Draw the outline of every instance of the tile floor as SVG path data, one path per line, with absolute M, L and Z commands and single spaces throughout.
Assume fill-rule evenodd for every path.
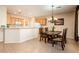
M 44 41 L 42 41 L 40 42 L 38 38 L 34 38 L 36 39 L 32 39 L 22 43 L 10 43 L 6 44 L 0 43 L 0 52 L 3 53 L 78 53 L 79 51 L 79 43 L 77 43 L 72 39 L 67 39 L 68 42 L 67 43 L 64 51 L 62 51 L 60 46 L 56 45 L 54 46 L 56 47 L 51 47 L 53 46 L 49 43 L 46 43 L 45 45 Z

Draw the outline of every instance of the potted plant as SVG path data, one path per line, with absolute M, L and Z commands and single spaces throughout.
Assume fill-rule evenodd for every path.
M 6 26 L 5 25 L 1 25 L 1 28 L 5 28 Z

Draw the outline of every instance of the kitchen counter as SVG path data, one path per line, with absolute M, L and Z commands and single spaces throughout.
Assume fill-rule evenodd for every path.
M 2 40 L 6 43 L 19 43 L 32 39 L 39 37 L 38 36 L 39 29 L 34 27 L 29 27 L 27 28 L 4 28 L 4 40 Z M 1 27 L 0 29 L 2 29 Z
M 34 29 L 38 27 L 13 27 L 7 28 L 8 27 L 4 28 L 1 28 L 0 26 L 0 29 Z

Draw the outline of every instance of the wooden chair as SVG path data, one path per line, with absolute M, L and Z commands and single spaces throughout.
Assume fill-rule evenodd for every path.
M 63 28 L 63 31 L 62 36 L 52 40 L 52 45 L 53 47 L 55 43 L 56 45 L 58 41 L 59 43 L 60 41 L 61 45 L 63 51 L 65 46 L 66 41 L 67 29 L 66 27 L 64 30 Z
M 45 30 L 45 32 L 48 31 L 48 27 L 46 27 Z
M 40 41 L 43 40 L 43 28 L 39 28 L 40 40 Z
M 45 32 L 44 35 L 45 42 L 46 44 L 46 39 L 48 39 L 48 36 Z M 46 33 L 48 31 L 48 27 L 46 27 L 45 30 Z
M 48 27 L 47 29 L 46 27 L 44 32 L 43 30 L 45 28 L 40 28 L 39 30 L 40 34 L 40 41 L 44 39 L 44 40 L 46 44 L 47 34 L 45 32 L 48 31 Z

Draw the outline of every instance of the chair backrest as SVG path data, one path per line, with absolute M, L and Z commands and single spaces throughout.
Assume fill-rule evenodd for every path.
M 65 41 L 66 41 L 67 32 L 67 28 L 65 28 L 64 30 L 63 28 L 62 40 Z
M 46 27 L 45 30 L 45 32 L 48 31 L 48 27 Z
M 43 28 L 39 28 L 39 34 L 42 34 L 43 32 Z

